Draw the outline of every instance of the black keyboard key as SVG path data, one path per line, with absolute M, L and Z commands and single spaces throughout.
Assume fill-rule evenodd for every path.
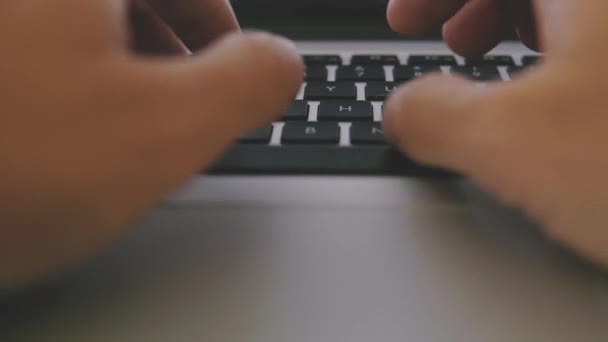
M 308 103 L 305 101 L 294 101 L 290 106 L 282 119 L 287 120 L 300 120 L 304 121 L 308 120 Z
M 338 144 L 340 140 L 340 129 L 338 124 L 326 122 L 322 123 L 314 123 L 286 123 L 283 129 L 282 142 L 286 144 Z
M 440 65 L 450 66 L 457 65 L 457 62 L 454 56 L 446 55 L 413 55 L 409 57 L 408 62 L 409 65 L 431 65 L 442 66 Z
M 343 66 L 338 68 L 336 74 L 336 79 L 339 81 L 383 81 L 386 79 L 384 70 L 383 66 L 375 65 L 354 65 L 352 66 Z
M 366 99 L 373 101 L 382 101 L 386 99 L 390 94 L 398 89 L 398 84 L 389 82 L 369 82 L 366 87 Z
M 525 71 L 526 68 L 519 66 L 512 66 L 508 68 L 507 71 L 511 78 L 515 77 L 516 76 L 522 72 Z
M 327 65 L 341 65 L 342 61 L 341 57 L 337 55 L 304 55 L 303 58 L 305 64 L 311 66 L 316 65 L 314 66 Z
M 479 58 L 467 60 L 467 65 L 472 66 L 511 66 L 515 65 L 514 61 L 512 57 L 507 55 L 485 55 Z
M 373 121 L 373 107 L 370 102 L 360 101 L 322 101 L 318 108 L 318 121 L 351 121 L 362 120 Z
M 478 67 L 473 66 L 461 67 L 452 67 L 452 73 L 460 74 L 472 80 L 480 82 L 492 81 L 501 79 L 501 77 L 497 67 L 484 66 Z
M 361 144 L 386 144 L 386 142 L 382 124 L 378 123 L 364 123 L 354 122 L 351 127 L 351 140 L 352 144 L 356 145 Z
M 398 56 L 392 55 L 354 55 L 351 60 L 351 65 L 396 65 L 400 64 Z
M 331 99 L 342 100 L 340 99 L 349 100 L 356 100 L 357 96 L 357 90 L 354 83 L 344 82 L 310 82 L 306 84 L 305 94 L 305 98 L 311 100 L 327 100 Z
M 529 55 L 531 56 L 523 56 L 522 59 L 522 64 L 526 66 L 537 64 L 539 63 L 542 57 L 540 56 L 535 56 Z
M 256 130 L 250 133 L 246 136 L 240 139 L 240 143 L 259 144 L 267 144 L 270 142 L 273 130 L 272 126 Z
M 516 77 L 523 72 L 524 72 L 529 68 L 518 66 L 512 66 L 507 69 L 508 73 L 511 78 L 512 79 Z
M 327 81 L 328 77 L 327 68 L 323 66 L 308 66 L 305 70 L 305 77 L 304 77 L 306 81 Z
M 418 65 L 416 66 L 399 66 L 394 69 L 394 77 L 395 81 L 401 82 L 413 80 L 417 78 L 421 77 L 429 73 L 436 72 L 441 72 L 440 66 L 426 66 Z
M 435 179 L 454 178 L 455 174 L 444 170 L 430 167 L 417 163 L 408 158 L 389 145 L 362 146 L 344 147 L 321 145 L 299 145 L 277 146 L 243 145 L 236 145 L 224 153 L 212 166 L 206 173 L 229 175 L 235 174 L 246 175 L 266 175 L 270 174 L 287 175 L 393 175 Z

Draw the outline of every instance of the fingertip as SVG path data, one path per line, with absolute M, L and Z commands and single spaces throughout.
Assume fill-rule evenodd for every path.
M 409 21 L 406 16 L 401 9 L 400 2 L 392 0 L 389 3 L 387 7 L 387 20 L 390 28 L 394 31 L 401 34 L 416 34 L 419 30 L 418 26 L 413 24 L 413 21 Z
M 289 105 L 295 98 L 304 80 L 304 63 L 295 43 L 290 40 L 280 36 L 262 32 L 243 34 L 244 44 L 249 46 L 247 48 L 254 55 L 258 57 L 251 61 L 253 63 L 250 70 L 259 69 L 256 73 L 260 79 L 258 80 L 260 89 L 255 89 L 256 94 L 262 92 L 265 96 L 260 96 L 268 105 L 264 104 L 264 107 L 269 106 L 267 111 L 272 119 L 275 119 L 286 111 Z
M 458 29 L 454 29 L 450 22 L 446 22 L 442 27 L 442 36 L 444 41 L 448 48 L 458 55 L 467 58 L 471 58 L 476 57 L 484 53 L 477 52 L 478 48 L 477 48 L 470 42 L 470 38 L 468 37 L 463 38 L 461 33 Z M 473 49 L 471 49 L 471 45 L 473 45 Z
M 467 58 L 476 58 L 483 55 L 493 49 L 504 39 L 508 36 L 507 33 L 512 31 L 514 27 L 511 16 L 507 10 L 507 5 L 501 1 L 495 1 L 476 0 L 472 1 L 468 1 L 461 11 L 446 22 L 442 28 L 442 34 L 448 46 L 458 54 Z
M 301 63 L 301 58 L 298 53 L 296 44 L 287 38 L 264 32 L 253 32 L 249 33 L 245 32 L 245 33 L 240 34 L 241 38 L 247 42 L 254 45 L 253 48 L 267 48 L 274 51 L 279 57 L 284 57 L 287 59 L 291 59 L 291 62 L 296 63 L 296 62 Z
M 159 121 L 165 120 L 164 114 L 179 112 L 182 120 L 174 122 L 172 131 L 207 132 L 208 139 L 220 142 L 230 137 L 237 137 L 245 132 L 270 123 L 284 113 L 291 102 L 295 99 L 303 81 L 303 64 L 294 44 L 282 38 L 266 33 L 231 33 L 215 42 L 204 51 L 199 52 L 186 59 L 146 60 L 137 60 L 133 80 L 142 86 L 136 91 L 154 99 L 145 106 L 153 106 L 162 117 Z
M 304 67 L 301 55 L 300 55 L 294 42 L 286 38 L 265 32 L 257 32 L 253 33 L 248 33 L 238 34 L 238 44 L 242 44 L 244 50 L 248 51 L 251 55 L 251 59 L 249 62 L 256 64 L 261 68 L 268 70 L 268 78 L 278 79 L 293 92 L 297 92 L 304 79 Z
M 404 84 L 385 101 L 383 116 L 383 126 L 387 141 L 392 144 L 397 145 L 401 143 L 402 137 L 409 134 L 403 130 L 405 130 L 412 125 L 402 122 L 416 113 L 418 109 L 419 104 L 424 101 L 426 95 L 426 90 L 429 84 L 432 85 L 444 79 L 444 75 L 439 73 L 435 73 L 423 77 L 416 81 Z
M 240 32 L 226 35 L 220 42 L 221 43 L 247 51 L 253 59 L 260 59 L 264 61 L 268 59 L 278 63 L 282 63 L 296 69 L 303 69 L 302 59 L 297 50 L 296 44 L 286 38 L 269 33 L 263 32 Z M 238 57 L 246 57 L 244 56 L 235 56 Z
M 228 35 L 216 48 L 210 49 L 200 57 L 200 63 L 204 66 L 203 77 L 216 80 L 214 92 L 215 101 L 224 103 L 224 111 L 229 112 L 234 116 L 242 118 L 238 124 L 241 129 L 250 130 L 269 123 L 284 113 L 295 98 L 303 82 L 304 74 L 304 66 L 295 44 L 285 38 L 264 32 L 236 33 Z
M 214 60 L 217 65 L 214 73 L 218 79 L 223 79 L 227 82 L 237 80 L 244 84 L 251 84 L 250 92 L 257 94 L 263 92 L 261 99 L 275 106 L 277 101 L 285 102 L 284 99 L 289 98 L 294 99 L 304 80 L 304 67 L 302 59 L 295 44 L 288 39 L 265 32 L 257 32 L 253 33 L 234 33 L 226 36 L 215 49 L 210 49 L 200 61 L 209 61 Z
M 497 36 L 494 36 L 490 38 L 483 40 L 478 39 L 461 28 L 459 24 L 452 20 L 450 20 L 443 25 L 442 30 L 442 35 L 445 42 L 448 47 L 457 54 L 465 58 L 473 59 L 482 56 L 490 51 L 498 45 L 502 39 Z
M 435 33 L 445 21 L 454 16 L 467 0 L 456 0 L 442 1 L 441 4 L 435 4 L 430 1 L 420 0 L 391 0 L 388 5 L 387 10 L 387 19 L 390 27 L 396 32 L 407 35 L 421 35 L 431 33 Z
M 452 167 L 460 165 L 459 156 L 460 151 L 464 146 L 465 137 L 470 131 L 470 122 L 475 119 L 481 105 L 481 100 L 490 88 L 486 87 L 477 87 L 476 83 L 459 76 L 432 74 L 404 86 L 392 94 L 385 103 L 383 123 L 387 141 L 397 147 L 409 156 L 423 163 Z

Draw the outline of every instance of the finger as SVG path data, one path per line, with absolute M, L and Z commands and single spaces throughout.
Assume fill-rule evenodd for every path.
M 187 55 L 189 51 L 169 26 L 151 9 L 147 3 L 142 0 L 132 1 L 129 17 L 129 22 L 131 26 L 130 46 L 137 52 L 147 54 L 172 55 Z
M 192 50 L 198 50 L 204 47 L 222 35 L 232 31 L 238 30 L 239 26 L 228 0 L 146 0 L 157 12 L 174 30 L 184 43 Z
M 608 2 L 603 0 L 576 1 L 566 0 L 533 0 L 533 5 L 537 18 L 540 39 L 544 50 L 551 51 L 551 58 L 559 56 L 564 59 L 572 59 L 580 62 L 580 52 L 597 43 L 597 37 L 608 34 L 608 28 L 605 23 L 605 15 L 608 11 Z M 592 59 L 593 54 L 583 54 Z M 599 58 L 604 58 L 607 56 L 595 56 Z
M 491 0 L 471 0 L 452 18 L 443 26 L 443 35 L 446 42 L 455 52 L 464 56 L 471 58 L 477 57 L 486 53 L 492 49 L 508 36 L 507 35 L 515 29 L 511 2 Z
M 391 0 L 388 7 L 387 14 L 389 23 L 393 30 L 403 34 L 414 35 L 422 34 L 440 28 L 442 24 L 455 14 L 468 0 L 443 0 L 439 1 L 419 0 Z
M 534 14 L 530 12 L 527 16 L 527 18 L 523 19 L 517 26 L 517 34 L 524 45 L 529 48 L 535 51 L 542 51 L 541 41 L 539 39 L 537 28 L 537 23 Z
M 452 76 L 434 75 L 412 83 L 397 91 L 386 103 L 384 121 L 385 131 L 391 141 L 409 155 L 423 163 L 447 168 L 467 173 L 481 162 L 490 160 L 490 156 L 495 152 L 488 135 L 495 133 L 488 130 L 492 121 L 489 113 L 484 111 L 488 103 L 492 103 L 495 91 L 494 85 L 482 86 L 461 78 Z
M 125 153 L 116 155 L 112 163 L 106 163 L 103 174 L 112 175 L 110 183 L 97 194 L 98 202 L 107 204 L 113 222 L 122 227 L 130 224 L 162 199 L 208 166 L 233 142 L 253 129 L 267 125 L 284 112 L 295 97 L 303 78 L 303 66 L 300 57 L 291 44 L 265 34 L 246 35 L 234 34 L 213 44 L 203 55 L 190 58 L 177 58 L 164 61 L 145 59 L 125 61 L 118 67 L 112 66 L 115 75 L 121 75 L 118 85 L 114 76 L 109 76 L 107 96 L 113 100 L 114 111 L 120 121 L 110 133 L 112 143 L 128 147 Z M 119 127 L 125 127 L 130 130 L 126 132 Z
M 512 10 L 513 16 L 514 17 L 513 21 L 515 28 L 515 32 L 523 44 L 532 50 L 540 51 L 541 42 L 539 39 L 536 15 L 530 0 L 523 0 L 515 3 Z
M 175 156 L 175 150 L 181 150 L 189 156 L 191 170 L 199 168 L 219 154 L 226 145 L 249 131 L 267 124 L 284 112 L 299 90 L 303 76 L 301 59 L 290 42 L 265 34 L 244 35 L 234 34 L 212 46 L 209 51 L 188 60 L 173 60 L 161 62 L 139 61 L 133 77 L 137 87 L 134 99 L 146 114 L 150 132 L 159 132 L 182 145 L 178 149 L 174 144 L 169 155 Z

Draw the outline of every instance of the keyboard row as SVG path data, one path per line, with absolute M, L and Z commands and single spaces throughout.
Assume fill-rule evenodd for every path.
M 204 172 L 208 174 L 233 175 L 275 175 L 380 175 L 409 176 L 419 178 L 452 178 L 459 175 L 447 170 L 421 164 L 413 160 L 386 141 L 381 122 L 278 122 L 269 127 L 256 130 L 233 145 Z
M 401 60 L 397 55 L 355 55 L 350 58 L 349 65 L 413 65 L 426 66 L 430 65 L 439 66 L 455 66 L 459 64 L 456 58 L 451 55 L 410 55 L 403 64 Z M 508 55 L 486 55 L 480 58 L 465 60 L 464 65 L 473 66 L 516 66 L 514 58 Z M 340 55 L 303 55 L 304 63 L 309 66 L 322 65 L 346 65 L 345 61 Z M 521 60 L 522 65 L 530 65 L 535 64 L 540 60 L 539 56 L 530 55 L 528 56 L 523 56 Z
M 306 81 L 352 81 L 356 82 L 371 81 L 384 81 L 393 80 L 399 82 L 410 81 L 430 73 L 435 73 L 444 72 L 440 66 L 403 66 L 387 67 L 380 65 L 352 65 L 350 66 L 341 66 L 336 68 L 325 66 L 307 66 L 304 77 Z M 459 74 L 478 81 L 489 81 L 502 79 L 498 66 L 452 66 L 445 69 L 448 73 Z M 508 66 L 506 69 L 510 77 L 513 77 L 522 71 L 533 66 Z
M 299 100 L 292 103 L 282 118 L 283 121 L 332 121 L 336 122 L 353 121 L 381 121 L 381 113 L 376 120 L 374 105 L 372 102 L 366 101 L 330 100 L 319 102 L 314 111 L 315 106 L 310 104 L 306 101 Z M 383 104 L 380 104 L 379 113 L 383 108 Z M 316 119 L 313 113 L 316 112 Z
M 355 100 L 359 99 L 359 89 L 362 88 L 361 92 L 365 98 L 370 101 L 384 101 L 390 94 L 398 89 L 399 84 L 391 82 L 371 82 L 357 86 L 357 84 L 350 82 L 310 82 L 305 85 L 304 92 L 304 99 L 313 101 L 314 100 Z
M 279 144 L 286 145 L 296 145 L 303 144 L 308 145 L 315 144 L 348 146 L 353 145 L 382 145 L 386 144 L 383 128 L 381 123 L 365 122 L 345 123 L 329 122 L 289 122 L 282 124 L 278 124 L 257 130 L 239 140 L 240 144 L 270 144 L 275 138 Z

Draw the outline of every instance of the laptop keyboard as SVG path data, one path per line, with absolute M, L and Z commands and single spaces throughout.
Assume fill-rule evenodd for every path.
M 508 80 L 539 62 L 539 56 L 524 56 L 518 64 L 511 55 L 489 55 L 476 60 L 466 60 L 461 63 L 452 55 L 411 55 L 404 61 L 395 55 L 353 55 L 347 63 L 338 55 L 303 55 L 306 67 L 303 91 L 282 117 L 271 126 L 254 131 L 241 139 L 220 158 L 210 169 L 210 174 L 273 174 L 342 175 L 346 174 L 367 175 L 395 175 L 421 177 L 451 177 L 452 173 L 416 163 L 386 143 L 382 126 L 383 102 L 399 85 L 433 72 L 456 73 L 479 82 Z

